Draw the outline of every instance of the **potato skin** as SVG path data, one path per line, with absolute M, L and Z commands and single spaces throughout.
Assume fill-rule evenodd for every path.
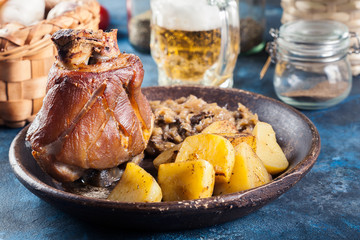
M 234 155 L 234 149 L 230 141 L 219 135 L 213 134 L 200 134 L 188 137 L 184 141 L 176 157 L 175 162 L 179 162 L 203 159 L 210 162 L 214 168 L 216 177 L 216 181 L 221 182 L 228 182 L 230 179 L 235 160 Z
M 223 120 L 221 121 L 217 121 L 212 123 L 204 129 L 203 129 L 201 133 L 212 133 L 216 134 L 229 133 L 236 133 L 238 132 L 236 128 L 235 124 L 227 120 Z
M 180 144 L 175 145 L 175 146 L 164 151 L 160 154 L 154 159 L 153 164 L 156 169 L 158 169 L 161 164 L 166 163 L 170 163 L 175 161 L 176 157 L 178 152 L 181 147 L 181 144 Z
M 160 202 L 162 198 L 162 192 L 160 187 L 156 181 L 152 176 L 139 166 L 131 162 L 128 162 L 124 172 L 120 180 L 108 197 L 108 200 L 126 202 Z
M 235 147 L 235 163 L 229 183 L 218 183 L 218 181 L 215 185 L 214 194 L 217 195 L 232 193 L 241 191 L 257 187 L 270 182 L 271 178 L 264 166 L 262 162 L 250 146 L 245 142 L 243 142 Z
M 231 144 L 235 147 L 240 144 L 240 143 L 245 142 L 255 151 L 256 151 L 256 138 L 252 134 L 244 133 L 223 133 L 225 134 L 220 134 L 220 135 L 229 140 Z
M 278 174 L 284 171 L 288 167 L 289 163 L 284 153 L 281 148 L 277 142 L 275 132 L 270 124 L 263 122 L 258 122 L 253 130 L 253 134 L 256 138 L 256 153 L 262 161 L 265 167 L 269 173 L 273 175 Z
M 202 198 L 211 197 L 212 196 L 215 180 L 215 172 L 212 165 L 207 161 L 199 159 L 201 160 L 197 160 L 182 162 L 161 164 L 159 167 L 158 176 L 158 182 L 162 190 L 163 194 L 163 201 L 173 201 L 190 200 Z

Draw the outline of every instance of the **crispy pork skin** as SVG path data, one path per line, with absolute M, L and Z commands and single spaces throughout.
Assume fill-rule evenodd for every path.
M 116 31 L 108 32 L 94 32 L 82 30 L 61 30 L 53 35 L 53 40 L 58 49 L 59 56 L 51 69 L 48 77 L 47 92 L 43 105 L 30 127 L 27 134 L 27 139 L 30 143 L 33 151 L 33 155 L 41 167 L 54 178 L 62 182 L 73 181 L 81 177 L 85 169 L 105 169 L 114 167 L 133 158 L 145 149 L 151 134 L 153 122 L 153 114 L 146 98 L 140 91 L 144 73 L 142 63 L 136 55 L 122 53 L 118 50 L 116 42 Z

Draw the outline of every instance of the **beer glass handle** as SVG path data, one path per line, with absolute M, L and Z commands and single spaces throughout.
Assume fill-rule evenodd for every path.
M 218 83 L 215 85 L 221 85 L 221 83 L 232 77 L 236 62 L 240 49 L 240 30 L 239 11 L 238 6 L 236 0 L 220 0 L 216 2 L 219 8 L 219 12 L 221 24 L 221 48 L 219 56 L 219 61 L 217 67 L 215 71 L 217 78 Z

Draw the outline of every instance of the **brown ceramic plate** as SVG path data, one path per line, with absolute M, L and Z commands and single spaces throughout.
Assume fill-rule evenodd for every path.
M 236 109 L 238 101 L 242 103 L 258 115 L 260 120 L 270 123 L 276 131 L 278 140 L 290 163 L 289 169 L 269 183 L 253 189 L 237 193 L 197 200 L 173 202 L 151 203 L 121 203 L 87 197 L 66 192 L 41 170 L 31 155 L 31 151 L 24 139 L 27 129 L 26 127 L 16 136 L 11 145 L 9 155 L 10 162 L 17 177 L 29 190 L 42 199 L 71 214 L 86 220 L 126 228 L 161 230 L 183 229 L 204 227 L 226 222 L 239 218 L 256 210 L 278 197 L 299 181 L 313 166 L 320 151 L 320 139 L 317 129 L 310 120 L 297 110 L 273 99 L 255 93 L 234 89 L 225 89 L 205 87 L 184 86 L 176 87 L 149 87 L 143 89 L 144 94 L 151 100 L 164 100 L 169 98 L 174 99 L 192 94 L 209 102 L 216 102 L 221 106 L 226 106 L 232 110 Z

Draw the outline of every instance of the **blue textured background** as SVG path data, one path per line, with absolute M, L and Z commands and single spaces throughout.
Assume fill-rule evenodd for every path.
M 315 111 L 303 111 L 314 123 L 319 130 L 322 142 L 321 154 L 312 170 L 295 186 L 276 200 L 252 214 L 232 222 L 208 228 L 188 231 L 157 233 L 131 232 L 115 229 L 97 228 L 80 221 L 56 209 L 38 198 L 21 185 L 12 172 L 8 159 L 8 151 L 11 141 L 21 129 L 9 129 L 0 127 L 0 239 L 121 239 L 266 239 L 360 239 L 360 167 L 360 80 L 358 76 L 354 81 L 353 88 L 349 97 L 339 105 L 328 109 Z M 252 56 L 240 56 L 234 73 L 235 87 L 259 93 L 276 99 L 272 84 L 273 65 L 261 82 L 258 77 L 261 68 L 267 57 L 267 53 L 263 52 Z M 157 84 L 157 72 L 155 64 L 150 55 L 137 52 L 129 44 L 127 38 L 125 1 L 100 0 L 102 4 L 109 9 L 111 16 L 111 28 L 119 28 L 119 46 L 121 50 L 139 55 L 143 62 L 145 70 L 145 76 L 143 86 L 151 86 Z M 268 1 L 266 13 L 268 21 L 268 26 L 276 27 L 280 26 L 281 9 L 278 1 Z

